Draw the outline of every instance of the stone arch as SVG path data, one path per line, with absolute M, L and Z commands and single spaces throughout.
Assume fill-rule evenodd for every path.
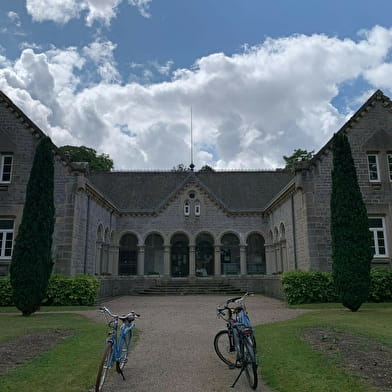
M 138 244 L 140 243 L 137 235 L 133 233 L 129 232 L 125 232 L 120 236 L 119 243 L 118 273 L 120 275 L 136 275 L 137 273 Z
M 208 232 L 202 231 L 196 236 L 195 243 L 196 243 L 195 250 L 195 256 L 196 276 L 203 277 L 210 276 L 214 275 L 214 236 Z
M 240 245 L 244 245 L 246 244 L 242 243 L 242 235 L 241 237 L 240 233 L 230 229 L 231 230 L 226 230 L 219 234 L 218 238 L 217 236 L 218 241 L 217 241 L 220 245 L 222 244 L 222 240 L 224 236 L 228 234 L 232 234 L 236 236 L 239 240 L 240 241 Z
M 247 240 L 246 254 L 247 274 L 266 274 L 266 264 L 265 243 L 265 239 L 259 232 L 253 232 L 248 235 Z
M 130 234 L 135 235 L 138 241 L 138 244 L 140 244 L 144 243 L 143 239 L 140 235 L 140 234 L 134 231 L 130 230 L 126 229 L 128 230 L 124 230 L 116 234 L 115 239 L 115 244 L 119 246 L 120 246 L 120 242 L 122 237 L 127 234 Z
M 159 233 L 154 231 L 148 234 L 145 239 L 144 244 L 144 268 L 145 274 L 150 275 L 158 274 L 163 276 L 164 272 L 164 237 Z
M 228 231 L 220 237 L 221 247 L 220 245 L 221 255 L 221 271 L 223 275 L 238 275 L 240 272 L 240 236 L 232 231 Z
M 171 237 L 170 241 L 171 247 L 170 257 L 171 275 L 174 277 L 185 277 L 189 275 L 189 265 L 190 257 L 189 249 L 190 243 L 189 236 L 185 233 L 180 231 L 175 233 Z

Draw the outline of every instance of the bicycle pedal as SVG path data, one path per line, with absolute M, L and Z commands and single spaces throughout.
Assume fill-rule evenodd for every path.
M 229 369 L 232 370 L 236 368 L 236 364 L 232 363 L 233 364 L 228 365 Z

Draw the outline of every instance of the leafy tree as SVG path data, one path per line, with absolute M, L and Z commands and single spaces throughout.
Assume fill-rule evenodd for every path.
M 13 290 L 14 303 L 24 316 L 28 316 L 40 308 L 41 300 L 45 297 L 53 265 L 51 251 L 55 218 L 54 195 L 54 160 L 52 150 L 53 146 L 49 138 L 45 136 L 37 146 L 29 180 L 27 185 L 26 196 L 22 219 L 15 242 L 10 270 L 10 279 Z
M 284 161 L 285 160 L 286 164 L 285 169 L 289 169 L 293 168 L 294 164 L 293 163 L 306 161 L 311 160 L 314 154 L 314 150 L 313 150 L 309 152 L 306 150 L 299 149 L 295 149 L 292 155 L 288 156 L 283 156 Z
M 173 172 L 185 172 L 190 170 L 189 167 L 182 163 L 181 163 L 176 166 L 175 166 L 170 170 Z
M 212 167 L 208 165 L 204 165 L 199 171 L 208 171 L 213 172 L 215 171 Z
M 74 146 L 67 145 L 60 147 L 60 150 L 66 154 L 72 162 L 88 162 L 91 171 L 109 171 L 113 169 L 113 160 L 108 156 L 110 155 L 103 153 L 97 156 L 97 151 L 91 148 L 83 146 L 78 147 Z
M 344 306 L 356 312 L 368 297 L 370 286 L 370 269 L 372 257 L 372 240 L 368 224 L 367 212 L 360 189 L 348 139 L 344 133 L 334 134 L 332 143 L 333 157 L 332 184 L 332 191 L 330 203 L 331 215 L 332 261 L 332 270 L 333 278 L 340 300 Z

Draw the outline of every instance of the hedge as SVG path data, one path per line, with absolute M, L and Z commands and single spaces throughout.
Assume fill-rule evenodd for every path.
M 85 275 L 81 275 L 73 278 L 60 275 L 52 275 L 50 279 L 46 297 L 42 302 L 42 305 L 67 306 L 71 305 L 90 306 L 95 304 L 97 293 L 99 286 L 99 281 L 93 277 Z M 0 278 L 0 306 L 13 306 L 12 295 L 12 289 L 9 278 Z
M 332 273 L 316 271 L 305 271 L 297 270 L 284 273 L 282 276 L 282 285 L 286 301 L 290 304 L 314 303 L 329 302 L 340 302 L 334 286 L 332 278 Z M 392 301 L 392 270 L 376 269 L 371 269 L 371 287 L 368 299 L 369 302 L 387 302 Z

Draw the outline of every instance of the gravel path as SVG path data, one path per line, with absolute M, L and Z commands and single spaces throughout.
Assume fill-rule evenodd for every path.
M 121 314 L 133 310 L 143 315 L 136 323 L 139 333 L 139 340 L 130 355 L 129 361 L 124 370 L 126 381 L 113 372 L 107 382 L 105 391 L 134 392 L 214 392 L 234 391 L 230 387 L 239 370 L 231 370 L 220 361 L 214 352 L 213 339 L 217 331 L 225 327 L 224 321 L 216 317 L 215 310 L 217 305 L 225 302 L 227 296 L 195 295 L 193 296 L 156 296 L 152 297 L 138 296 L 121 297 L 104 304 L 113 312 Z M 284 302 L 259 295 L 247 298 L 247 306 L 253 325 L 285 320 L 305 312 L 302 310 L 288 309 Z M 238 392 L 251 390 L 244 375 L 239 380 L 234 390 Z M 82 312 L 95 320 L 103 321 L 103 316 L 95 311 Z M 272 390 L 261 381 L 257 390 L 271 392 Z

